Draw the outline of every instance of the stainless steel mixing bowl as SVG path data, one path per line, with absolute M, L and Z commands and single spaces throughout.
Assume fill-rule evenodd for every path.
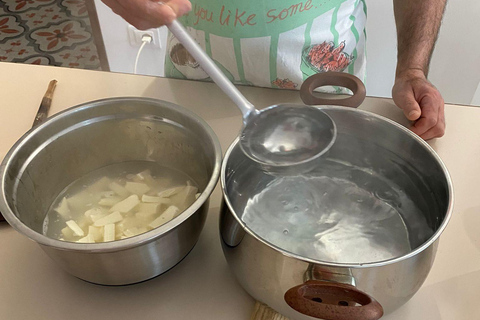
M 0 210 L 12 227 L 39 244 L 42 249 L 66 271 L 79 278 L 94 283 L 109 285 L 119 285 L 135 283 L 154 277 L 172 268 L 188 254 L 197 241 L 204 224 L 208 209 L 208 200 L 219 178 L 221 159 L 221 149 L 216 136 L 210 127 L 197 115 L 177 105 L 163 101 L 144 98 L 113 98 L 86 103 L 67 110 L 53 116 L 42 125 L 27 132 L 11 149 L 4 159 L 0 169 Z M 86 244 L 66 242 L 49 238 L 42 234 L 42 226 L 47 211 L 55 198 L 66 186 L 89 172 L 110 164 L 134 160 L 154 161 L 160 165 L 178 170 L 188 175 L 197 183 L 202 194 L 188 209 L 171 221 L 151 231 L 131 238 L 105 243 Z
M 282 203 L 282 195 L 263 206 L 257 196 L 270 188 L 277 177 L 265 173 L 241 152 L 238 141 L 234 142 L 226 152 L 222 168 L 221 181 L 225 199 L 220 218 L 220 232 L 225 256 L 232 271 L 244 289 L 256 299 L 268 305 L 291 319 L 306 319 L 371 320 L 380 318 L 384 312 L 389 313 L 408 301 L 419 289 L 426 278 L 433 264 L 439 239 L 452 214 L 453 202 L 452 182 L 445 166 L 435 152 L 427 143 L 404 127 L 390 120 L 368 112 L 340 107 L 321 107 L 336 122 L 338 133 L 337 140 L 328 153 L 319 160 L 318 168 L 304 175 L 309 179 L 317 174 L 335 179 L 348 181 L 380 199 L 400 214 L 405 224 L 401 226 L 403 232 L 407 228 L 411 250 L 401 255 L 381 260 L 336 262 L 309 257 L 304 254 L 287 249 L 255 232 L 254 226 L 245 222 L 245 216 L 251 206 L 258 208 L 258 216 L 266 221 L 264 227 L 281 235 L 283 228 L 274 222 L 282 219 L 286 222 L 303 213 L 299 210 L 282 215 L 283 206 L 293 206 L 292 202 L 300 208 L 307 198 L 305 194 L 316 193 L 317 189 L 304 189 L 301 178 L 290 190 L 283 189 L 286 195 L 294 194 L 291 201 Z M 356 203 L 358 199 L 350 196 L 348 188 L 335 192 L 329 199 L 337 199 L 335 210 L 340 213 L 346 202 Z M 308 228 L 321 228 L 336 221 L 320 223 L 322 216 L 328 213 L 318 209 L 316 222 L 298 228 L 296 235 L 303 236 Z M 365 243 L 354 238 L 349 244 L 350 248 L 361 252 Z M 343 168 L 354 168 L 355 170 L 336 170 L 332 163 L 343 164 Z M 391 241 L 396 230 L 392 229 L 392 234 L 386 233 L 383 239 Z M 370 213 L 353 211 L 360 220 Z M 374 231 L 375 224 L 366 226 L 367 232 Z M 336 243 L 340 247 L 343 240 Z

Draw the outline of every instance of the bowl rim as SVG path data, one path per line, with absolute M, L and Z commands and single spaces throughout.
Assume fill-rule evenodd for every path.
M 145 243 L 151 242 L 171 232 L 189 218 L 207 202 L 220 177 L 222 154 L 220 143 L 215 133 L 205 120 L 189 109 L 167 101 L 153 98 L 127 96 L 101 99 L 79 104 L 61 111 L 51 116 L 42 124 L 27 131 L 10 149 L 0 165 L 0 211 L 8 223 L 21 234 L 42 245 L 62 250 L 85 252 L 108 252 L 119 251 L 137 247 Z M 126 102 L 141 102 L 158 106 L 180 113 L 197 122 L 205 131 L 210 138 L 215 154 L 212 172 L 204 190 L 195 202 L 178 216 L 165 224 L 148 232 L 124 239 L 109 242 L 93 243 L 78 243 L 59 240 L 48 237 L 28 227 L 13 213 L 8 204 L 5 193 L 5 180 L 8 169 L 12 164 L 12 160 L 22 147 L 30 141 L 37 133 L 52 124 L 58 122 L 74 113 L 105 105 Z
M 225 175 L 228 161 L 233 150 L 239 143 L 239 138 L 235 139 L 228 148 L 224 156 L 222 164 L 220 181 L 222 190 L 223 199 L 235 219 L 240 225 L 245 232 L 263 244 L 272 249 L 287 257 L 310 263 L 333 267 L 354 268 L 358 269 L 361 268 L 380 267 L 396 263 L 410 258 L 421 253 L 433 244 L 440 236 L 443 232 L 451 218 L 454 201 L 453 184 L 449 173 L 444 163 L 432 147 L 424 140 L 402 125 L 392 120 L 385 117 L 368 111 L 337 106 L 323 106 L 317 106 L 327 111 L 329 110 L 359 113 L 387 122 L 412 138 L 424 148 L 431 153 L 434 158 L 438 163 L 444 173 L 448 188 L 448 196 L 450 200 L 448 206 L 444 219 L 433 235 L 421 245 L 410 252 L 404 255 L 390 259 L 363 263 L 339 263 L 314 259 L 302 256 L 283 249 L 267 241 L 253 231 L 239 218 L 230 201 L 227 194 Z

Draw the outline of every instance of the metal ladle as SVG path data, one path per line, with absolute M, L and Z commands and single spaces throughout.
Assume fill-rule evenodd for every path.
M 173 22 L 167 25 L 170 31 L 196 60 L 202 68 L 221 89 L 237 106 L 242 111 L 244 124 L 240 137 L 240 147 L 247 156 L 262 165 L 276 169 L 284 167 L 292 169 L 292 166 L 304 166 L 321 156 L 333 145 L 336 137 L 336 128 L 334 122 L 326 113 L 315 107 L 303 105 L 287 104 L 274 105 L 259 111 L 244 97 L 213 61 L 190 36 L 182 25 L 175 19 Z

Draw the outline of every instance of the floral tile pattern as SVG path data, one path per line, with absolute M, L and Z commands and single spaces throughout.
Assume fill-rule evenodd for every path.
M 25 30 L 20 24 L 15 16 L 1 16 L 0 14 L 0 41 L 4 40 L 4 39 L 16 37 L 24 32 Z
M 30 34 L 31 38 L 35 40 L 35 45 L 38 45 L 40 51 L 51 52 L 60 50 L 64 48 L 68 48 L 78 43 L 85 42 L 85 40 L 89 39 L 90 34 L 86 32 L 79 22 L 75 21 L 65 21 L 58 25 L 52 25 L 47 28 L 41 28 L 37 29 Z
M 4 61 L 59 66 L 88 69 L 101 70 L 96 47 L 94 43 L 87 11 L 84 0 L 0 0 L 0 62 Z

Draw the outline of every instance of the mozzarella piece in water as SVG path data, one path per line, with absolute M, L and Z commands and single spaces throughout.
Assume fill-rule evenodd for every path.
M 113 196 L 112 197 L 104 198 L 101 199 L 98 204 L 102 206 L 112 207 L 113 206 L 123 200 L 121 199 L 123 198 Z
M 128 190 L 126 188 L 115 182 L 113 182 L 109 184 L 109 188 L 120 196 L 122 197 L 126 197 L 130 194 Z
M 142 202 L 147 203 L 161 203 L 168 204 L 171 202 L 170 199 L 162 197 L 156 196 L 142 195 L 141 200 Z
M 166 211 L 163 213 L 157 218 L 148 225 L 152 228 L 156 228 L 168 222 L 174 218 L 180 211 L 178 207 L 171 205 L 173 206 L 168 207 Z
M 103 231 L 101 227 L 89 226 L 88 229 L 88 235 L 90 235 L 93 237 L 94 241 L 101 241 L 103 238 Z
M 159 213 L 159 211 L 161 204 L 159 203 L 140 203 L 138 206 L 138 210 L 139 212 L 150 213 Z
M 66 217 L 69 215 L 70 211 L 68 204 L 68 202 L 67 198 L 64 197 L 61 202 L 60 204 L 55 210 L 57 213 L 64 217 Z
M 76 242 L 81 243 L 94 243 L 95 241 L 94 237 L 92 236 L 94 235 L 89 234 L 88 235 L 76 241 Z
M 140 203 L 140 201 L 137 195 L 132 195 L 117 204 L 116 204 L 110 208 L 110 212 L 118 211 L 124 213 L 126 213 L 130 211 L 136 206 Z
M 178 187 L 170 188 L 158 193 L 158 196 L 166 198 L 176 194 L 180 192 L 184 187 L 182 186 L 180 187 Z
M 100 227 L 98 226 L 104 226 L 109 224 L 113 224 L 119 222 L 123 220 L 123 217 L 121 213 L 117 211 L 99 219 L 94 222 L 94 226 Z
M 104 237 L 103 241 L 107 242 L 110 241 L 114 241 L 115 239 L 115 224 L 108 224 L 104 226 Z
M 126 182 L 125 189 L 127 189 L 130 193 L 142 196 L 144 194 L 150 191 L 150 187 L 146 184 L 145 183 L 131 182 Z
M 83 237 L 84 236 L 84 232 L 77 223 L 73 220 L 70 220 L 66 222 L 67 226 L 72 230 L 75 235 Z
M 201 194 L 191 181 L 186 181 L 185 185 L 172 187 L 172 181 L 168 178 L 159 179 L 152 176 L 148 169 L 137 174 L 126 174 L 122 177 L 115 179 L 104 177 L 99 179 L 76 194 L 67 197 L 63 197 L 59 204 L 54 210 L 64 220 L 66 225 L 58 236 L 59 240 L 81 243 L 88 243 L 105 242 L 124 239 L 138 235 L 159 227 L 169 222 L 190 206 Z

